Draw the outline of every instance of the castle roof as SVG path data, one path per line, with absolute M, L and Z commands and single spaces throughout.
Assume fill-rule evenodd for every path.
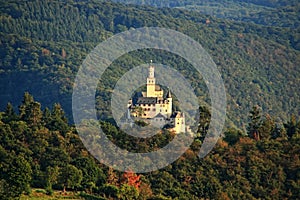
M 179 118 L 184 117 L 183 113 L 180 112 L 180 111 L 177 111 L 173 112 L 170 118 Z
M 154 117 L 152 118 L 164 118 L 165 120 L 166 117 L 160 113 L 159 113 Z
M 156 104 L 157 102 L 157 97 L 139 97 L 137 103 L 140 104 Z
M 155 91 L 161 91 L 161 87 L 159 85 L 155 85 Z
M 171 93 L 169 88 L 167 95 L 166 94 L 166 98 L 172 98 Z

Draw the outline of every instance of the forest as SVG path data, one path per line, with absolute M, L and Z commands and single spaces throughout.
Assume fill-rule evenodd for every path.
M 210 117 L 208 108 L 201 108 L 201 118 L 198 130 L 198 134 L 190 148 L 176 161 L 163 169 L 143 174 L 136 174 L 130 171 L 124 172 L 116 171 L 100 163 L 92 157 L 83 145 L 73 126 L 69 125 L 61 105 L 57 103 L 50 108 L 41 109 L 41 104 L 35 100 L 29 93 L 25 93 L 22 102 L 15 111 L 12 104 L 8 103 L 5 110 L 0 114 L 0 199 L 12 199 L 19 198 L 21 194 L 30 196 L 32 188 L 43 188 L 46 194 L 51 196 L 55 190 L 76 192 L 80 198 L 93 199 L 223 199 L 298 199 L 300 189 L 299 159 L 300 141 L 300 123 L 299 116 L 292 115 L 289 120 L 282 124 L 277 124 L 272 116 L 262 114 L 259 106 L 254 106 L 248 115 L 247 135 L 234 128 L 227 129 L 211 153 L 207 155 L 204 159 L 200 159 L 197 154 L 207 130 Z M 108 138 L 122 148 L 132 151 L 152 151 L 157 149 L 165 142 L 169 142 L 174 137 L 167 131 L 142 141 L 137 141 L 125 134 L 111 123 L 100 121 L 101 126 Z
M 96 45 L 115 34 L 129 29 L 147 26 L 155 26 L 173 29 L 181 32 L 198 41 L 211 56 L 216 64 L 223 78 L 227 94 L 227 121 L 230 126 L 238 126 L 244 130 L 247 112 L 255 105 L 260 105 L 264 112 L 272 114 L 282 120 L 287 120 L 290 114 L 300 114 L 299 105 L 299 67 L 299 34 L 297 29 L 286 27 L 272 27 L 256 25 L 251 23 L 228 21 L 202 15 L 196 12 L 166 8 L 159 9 L 150 7 L 129 6 L 110 2 L 92 1 L 37 1 L 33 0 L 20 2 L 3 0 L 0 10 L 1 14 L 0 23 L 0 68 L 1 96 L 0 108 L 4 109 L 7 102 L 11 102 L 15 105 L 19 104 L 23 93 L 27 91 L 34 95 L 44 106 L 50 107 L 53 103 L 58 101 L 65 109 L 68 118 L 72 123 L 71 100 L 72 88 L 76 73 L 86 56 Z M 201 104 L 209 105 L 210 101 L 207 89 L 200 74 L 194 73 L 190 64 L 183 59 L 173 54 L 148 49 L 129 53 L 119 58 L 106 70 L 107 78 L 102 80 L 99 84 L 99 95 L 97 99 L 99 114 L 107 117 L 107 106 L 111 90 L 121 75 L 133 67 L 151 61 L 167 65 L 175 68 L 187 78 L 195 90 Z
M 135 0 L 112 0 L 115 2 L 130 4 L 142 5 L 146 5 L 158 7 L 168 7 L 172 8 L 185 9 L 195 11 L 208 15 L 220 18 L 223 18 L 231 20 L 238 21 L 250 22 L 263 25 L 284 27 L 299 28 L 299 2 L 296 0 L 279 0 L 281 1 L 267 0 L 260 1 L 254 0 L 153 0 L 149 1 Z
M 207 6 L 208 12 L 215 11 L 210 15 L 201 12 L 203 5 L 192 5 L 188 1 L 164 1 L 165 5 L 156 5 L 151 0 L 149 5 L 131 5 L 116 3 L 112 1 L 84 0 L 30 0 L 26 1 L 10 0 L 0 0 L 0 173 L 0 199 L 15 199 L 30 197 L 34 188 L 40 188 L 46 195 L 51 196 L 58 190 L 63 194 L 71 192 L 83 199 L 293 199 L 299 198 L 300 184 L 299 138 L 300 130 L 300 80 L 299 1 L 275 0 L 245 0 L 219 1 L 220 12 L 214 9 L 214 0 Z M 132 172 L 119 172 L 100 163 L 85 149 L 73 125 L 72 110 L 72 92 L 75 76 L 86 56 L 99 44 L 115 34 L 145 26 L 169 28 L 183 33 L 200 43 L 213 59 L 223 79 L 227 94 L 227 117 L 222 137 L 211 153 L 203 159 L 196 157 L 209 126 L 210 116 L 210 97 L 202 76 L 194 70 L 186 60 L 169 52 L 152 49 L 145 49 L 128 53 L 115 60 L 105 72 L 98 85 L 96 99 L 96 105 L 99 122 L 112 142 L 125 149 L 132 151 L 154 151 L 172 140 L 175 134 L 165 131 L 148 140 L 137 140 L 125 134 L 110 119 L 110 102 L 111 92 L 119 78 L 133 67 L 153 61 L 173 67 L 189 80 L 199 100 L 200 118 L 196 138 L 189 150 L 171 165 L 160 170 L 145 174 L 136 174 Z M 233 12 L 227 7 L 232 7 L 243 12 Z M 252 13 L 250 8 L 258 9 L 258 14 Z M 177 2 L 173 5 L 166 5 L 171 2 Z

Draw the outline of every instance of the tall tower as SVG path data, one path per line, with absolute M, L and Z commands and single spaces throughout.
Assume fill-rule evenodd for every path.
M 146 97 L 156 97 L 155 92 L 155 81 L 154 70 L 154 66 L 150 65 L 149 68 L 149 73 L 147 79 L 147 92 Z
M 169 88 L 168 90 L 168 94 L 167 92 L 166 98 L 168 103 L 167 104 L 167 110 L 168 108 L 167 116 L 170 117 L 172 113 L 172 98 L 171 93 Z

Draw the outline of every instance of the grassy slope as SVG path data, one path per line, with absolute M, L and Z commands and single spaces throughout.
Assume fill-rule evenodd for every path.
M 43 189 L 32 189 L 31 194 L 29 195 L 25 195 L 25 194 L 21 196 L 20 200 L 55 200 L 53 199 L 58 200 L 66 199 L 73 200 L 77 200 L 84 199 L 78 196 L 80 195 L 75 194 L 72 192 L 67 192 L 67 194 L 62 194 L 61 191 L 53 191 L 55 192 L 51 195 L 46 195 L 46 191 Z

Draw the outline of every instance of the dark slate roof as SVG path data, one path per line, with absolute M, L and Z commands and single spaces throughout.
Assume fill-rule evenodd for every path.
M 183 116 L 181 112 L 177 111 L 176 111 L 174 112 L 173 112 L 170 118 L 182 117 Z
M 139 97 L 137 103 L 140 104 L 156 104 L 157 102 L 157 98 L 155 97 Z
M 165 120 L 166 117 L 160 113 L 159 113 L 153 118 L 164 118 Z
M 167 98 L 172 98 L 170 90 L 169 89 L 166 97 Z

